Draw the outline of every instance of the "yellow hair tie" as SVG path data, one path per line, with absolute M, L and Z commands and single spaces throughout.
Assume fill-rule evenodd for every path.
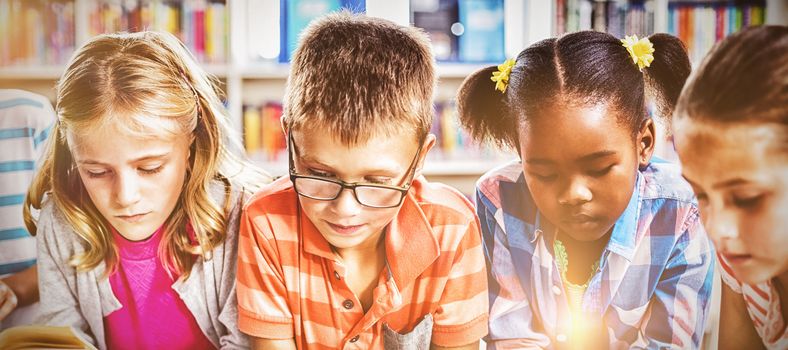
M 649 67 L 654 58 L 653 54 L 655 50 L 654 51 L 653 45 L 648 38 L 638 39 L 637 35 L 630 36 L 625 36 L 625 39 L 620 40 L 631 56 L 633 63 L 637 64 L 641 72 L 644 67 Z
M 498 65 L 498 71 L 493 73 L 491 79 L 495 83 L 495 90 L 499 90 L 503 93 L 505 93 L 508 83 L 510 74 L 515 64 L 515 59 L 506 59 L 503 64 Z

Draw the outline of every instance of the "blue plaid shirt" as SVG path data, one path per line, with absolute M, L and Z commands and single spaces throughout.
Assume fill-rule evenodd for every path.
M 602 329 L 606 329 L 611 349 L 624 348 L 669 348 L 694 349 L 700 346 L 709 306 L 715 260 L 713 248 L 700 222 L 698 209 L 691 188 L 681 177 L 677 165 L 655 162 L 638 174 L 634 192 L 627 207 L 615 224 L 609 241 L 602 255 L 599 268 L 590 281 L 582 299 L 582 309 L 602 322 Z M 572 340 L 572 319 L 561 276 L 553 256 L 553 240 L 556 228 L 540 214 L 526 186 L 521 163 L 517 161 L 486 173 L 477 184 L 477 209 L 481 224 L 490 286 L 490 313 L 488 349 L 540 347 L 550 349 Z

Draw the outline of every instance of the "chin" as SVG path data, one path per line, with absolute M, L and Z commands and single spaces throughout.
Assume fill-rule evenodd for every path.
M 738 281 L 747 284 L 753 285 L 763 283 L 775 278 L 779 275 L 779 271 L 764 267 L 752 267 L 750 268 L 733 268 L 734 275 Z
M 585 230 L 578 230 L 574 228 L 570 227 L 560 227 L 561 233 L 568 235 L 572 238 L 577 241 L 585 242 L 589 242 L 596 241 L 604 237 L 610 230 L 610 228 L 606 229 L 596 228 Z

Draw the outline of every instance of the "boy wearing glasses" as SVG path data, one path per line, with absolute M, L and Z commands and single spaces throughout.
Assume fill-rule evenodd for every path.
M 485 267 L 477 219 L 471 204 L 460 193 L 446 186 L 428 183 L 419 173 L 427 153 L 435 143 L 435 136 L 429 133 L 432 117 L 432 95 L 435 83 L 433 60 L 426 36 L 417 29 L 399 26 L 385 20 L 339 12 L 314 21 L 305 31 L 293 58 L 285 101 L 283 125 L 288 139 L 290 177 L 279 179 L 254 196 L 245 208 L 241 225 L 238 275 L 239 329 L 252 337 L 254 349 L 416 349 L 437 348 L 478 349 L 480 340 L 487 332 L 488 299 Z

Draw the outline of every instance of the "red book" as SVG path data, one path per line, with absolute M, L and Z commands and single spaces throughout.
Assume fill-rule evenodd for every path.
M 205 55 L 205 15 L 204 8 L 195 9 L 193 16 L 193 24 L 194 28 L 193 35 L 194 48 L 196 56 L 198 57 L 200 61 L 204 61 Z
M 719 41 L 725 37 L 725 8 L 721 6 L 717 6 L 719 7 L 715 7 L 715 41 Z

